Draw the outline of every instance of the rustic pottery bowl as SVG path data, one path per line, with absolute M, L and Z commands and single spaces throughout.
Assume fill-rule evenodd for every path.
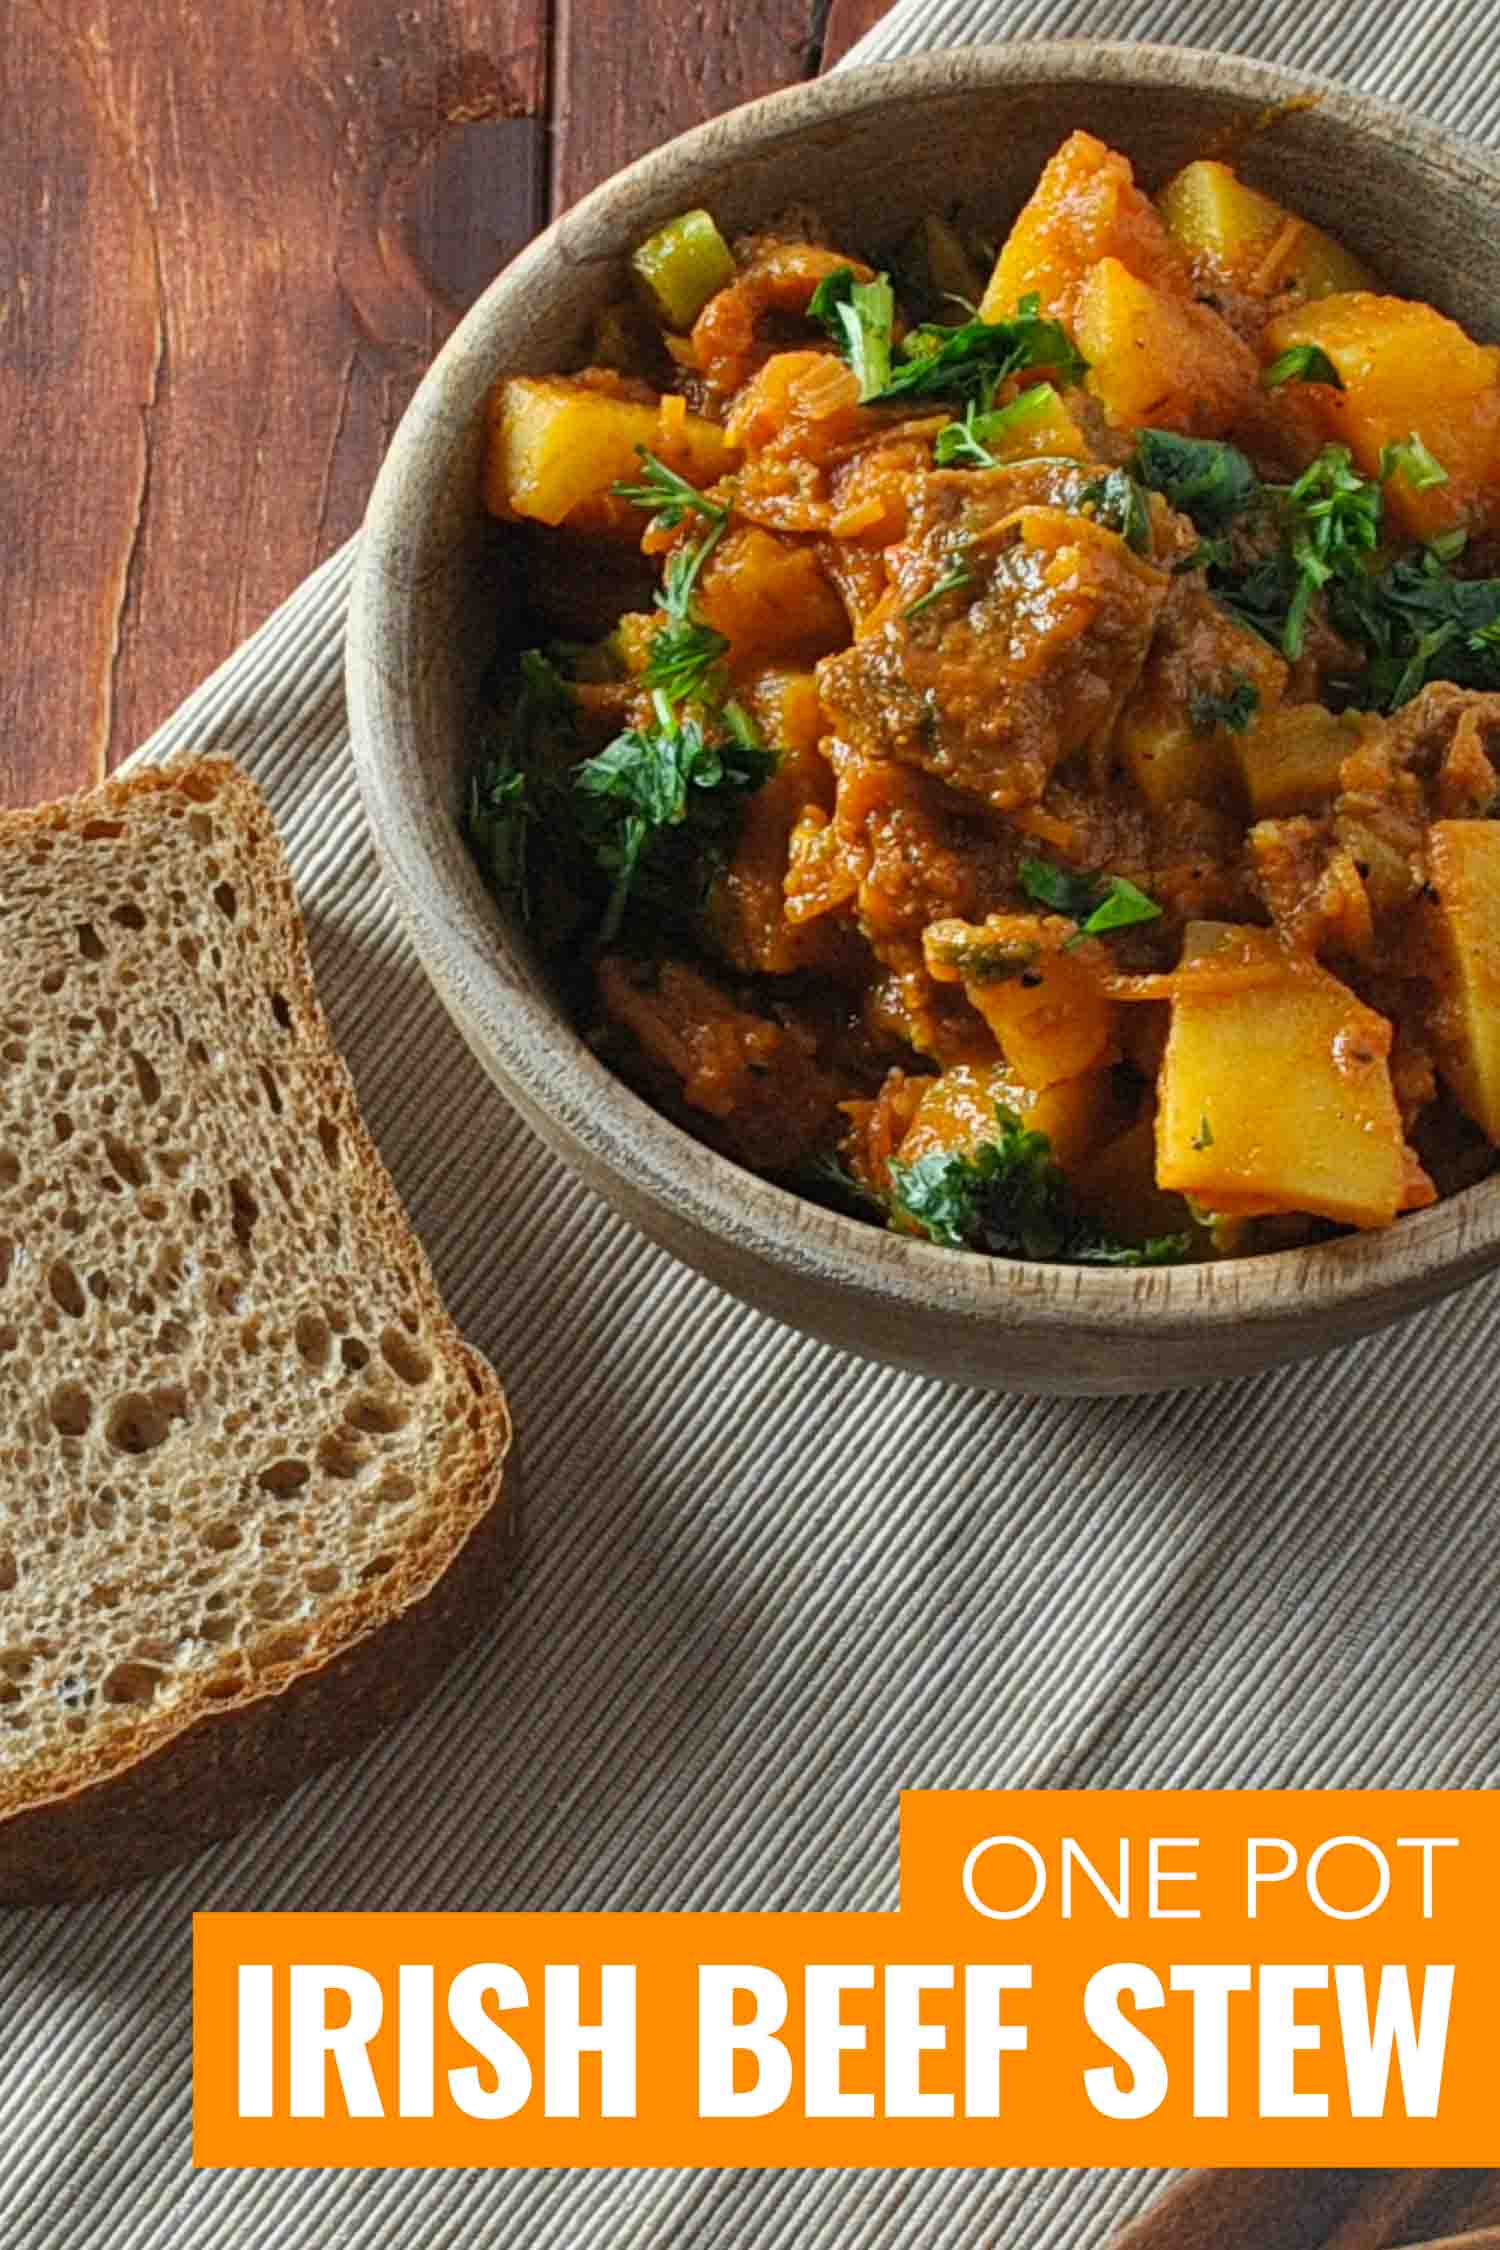
M 1060 42 L 960 50 L 852 72 L 775 95 L 692 132 L 623 172 L 564 216 L 494 282 L 437 358 L 400 426 L 369 506 L 349 631 L 348 678 L 358 774 L 382 863 L 433 985 L 485 1067 L 543 1140 L 619 1211 L 685 1261 L 744 1299 L 823 1339 L 940 1377 L 999 1388 L 1078 1393 L 1134 1393 L 1238 1376 L 1328 1348 L 1419 1308 L 1500 1262 L 1500 1178 L 1377 1233 L 1242 1261 L 1129 1271 L 1012 1262 L 950 1252 L 834 1216 L 750 1175 L 668 1123 L 604 1068 L 575 1033 L 525 942 L 487 894 L 461 840 L 457 814 L 471 744 L 471 699 L 496 637 L 499 532 L 480 510 L 479 463 L 483 400 L 497 374 L 575 365 L 593 313 L 621 291 L 624 256 L 645 233 L 683 208 L 707 204 L 732 233 L 796 200 L 821 210 L 841 242 L 878 250 L 922 212 L 961 203 L 997 229 L 1021 205 L 1047 156 L 1073 127 L 1086 127 L 1130 154 L 1148 185 L 1290 95 L 1316 97 L 1237 150 L 1246 176 L 1343 238 L 1399 291 L 1431 300 L 1487 339 L 1500 332 L 1500 173 L 1473 150 L 1383 105 L 1245 61 L 1179 49 Z

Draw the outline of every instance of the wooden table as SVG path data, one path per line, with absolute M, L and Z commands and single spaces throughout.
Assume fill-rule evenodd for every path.
M 0 0 L 0 643 L 0 804 L 25 804 L 86 784 L 117 763 L 354 528 L 395 423 L 434 349 L 489 278 L 549 217 L 638 153 L 716 112 L 829 67 L 885 10 L 882 0 L 321 0 L 306 8 L 249 0 Z

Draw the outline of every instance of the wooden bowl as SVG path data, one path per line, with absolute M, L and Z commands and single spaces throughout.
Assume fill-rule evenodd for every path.
M 1080 125 L 1128 152 L 1151 187 L 1221 134 L 1295 94 L 1315 100 L 1244 145 L 1235 159 L 1249 179 L 1334 231 L 1401 292 L 1431 300 L 1485 338 L 1500 326 L 1500 173 L 1474 150 L 1379 103 L 1242 60 L 1173 48 L 1059 42 L 962 49 L 850 72 L 769 97 L 686 135 L 617 176 L 563 217 L 495 280 L 435 361 L 398 430 L 369 507 L 350 620 L 348 681 L 358 773 L 380 857 L 431 981 L 482 1063 L 538 1134 L 614 1207 L 697 1270 L 786 1322 L 860 1353 L 984 1387 L 1075 1393 L 1134 1393 L 1238 1376 L 1336 1345 L 1436 1299 L 1500 1261 L 1500 1180 L 1482 1185 L 1381 1232 L 1243 1261 L 1130 1271 L 1022 1263 L 950 1252 L 845 1220 L 773 1187 L 695 1142 L 610 1074 L 575 1034 L 525 941 L 488 896 L 460 838 L 457 814 L 471 742 L 470 704 L 497 629 L 497 533 L 478 500 L 482 407 L 497 374 L 576 365 L 592 315 L 621 291 L 624 254 L 648 231 L 679 210 L 705 203 L 732 234 L 796 201 L 823 212 L 839 242 L 880 250 L 920 213 L 962 203 L 1001 230 L 1059 141 Z

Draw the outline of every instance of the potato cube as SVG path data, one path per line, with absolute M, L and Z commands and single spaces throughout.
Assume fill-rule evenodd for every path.
M 1119 1120 L 1108 1068 L 1096 1069 L 1039 1090 L 1025 1085 L 1006 1062 L 955 1064 L 928 1083 L 899 1149 L 900 1160 L 906 1164 L 933 1153 L 969 1152 L 996 1137 L 996 1106 L 1014 1111 L 1028 1128 L 1046 1135 L 1058 1165 L 1070 1171 Z
M 1188 165 L 1161 190 L 1156 203 L 1170 237 L 1190 256 L 1200 277 L 1266 296 L 1293 289 L 1305 302 L 1339 291 L 1365 290 L 1373 284 L 1368 270 L 1336 241 L 1241 180 L 1227 164 L 1204 159 Z
M 613 483 L 639 481 L 639 447 L 650 448 L 669 467 L 700 488 L 713 484 L 734 466 L 738 457 L 716 424 L 688 413 L 674 420 L 662 405 L 619 395 L 576 379 L 511 377 L 497 384 L 489 403 L 484 482 L 485 503 L 496 516 L 527 518 L 572 529 L 611 530 L 637 537 L 647 519 L 639 510 L 611 495 Z
M 1410 536 L 1428 538 L 1462 523 L 1493 520 L 1500 503 L 1500 351 L 1479 345 L 1429 305 L 1361 292 L 1336 295 L 1278 318 L 1265 330 L 1264 349 L 1268 359 L 1302 343 L 1323 349 L 1338 371 L 1345 389 L 1309 385 L 1304 396 L 1327 438 L 1348 444 L 1365 476 L 1378 476 L 1382 449 L 1416 433 L 1447 474 L 1447 481 L 1418 488 L 1400 471 L 1385 484 L 1387 503 L 1397 525 Z
M 1159 1085 L 1156 1176 L 1160 1187 L 1185 1194 L 1202 1206 L 1237 1214 L 1299 1210 L 1363 1229 L 1388 1224 L 1405 1204 L 1409 1178 L 1401 1124 L 1388 1068 L 1392 1026 L 1310 958 L 1286 952 L 1266 930 L 1190 925 Z
M 838 592 L 824 573 L 812 548 L 752 525 L 734 530 L 717 546 L 698 583 L 698 609 L 704 620 L 732 642 L 735 661 L 813 659 L 848 644 L 848 617 Z
M 1109 255 L 1146 280 L 1161 280 L 1185 297 L 1190 293 L 1187 269 L 1149 200 L 1135 185 L 1129 161 L 1086 132 L 1075 132 L 1050 159 L 1003 245 L 979 308 L 981 319 L 996 321 L 1010 317 L 1024 296 L 1037 294 L 1043 313 L 1069 320 L 1085 277 L 1098 260 Z
M 1143 280 L 1116 258 L 1104 257 L 1092 269 L 1078 294 L 1074 325 L 1077 343 L 1091 367 L 1088 383 L 1114 425 L 1129 429 L 1150 425 L 1212 435 L 1235 431 L 1261 410 L 1253 354 L 1216 313 Z
M 1491 1141 L 1500 1146 L 1500 821 L 1478 820 L 1435 822 L 1429 837 L 1429 869 L 1439 902 L 1436 912 L 1443 976 L 1440 1062 L 1458 1100 Z
M 1262 713 L 1246 732 L 1230 739 L 1228 748 L 1243 780 L 1252 820 L 1323 811 L 1339 790 L 1341 764 L 1358 746 L 1363 735 L 1376 729 L 1367 718 L 1351 712 L 1338 717 L 1319 704 L 1297 704 Z
M 1072 949 L 1073 925 L 1057 917 L 995 914 L 979 926 L 952 920 L 933 922 L 924 933 L 924 954 L 929 972 L 938 982 L 963 982 L 966 998 L 985 1020 L 1018 1080 L 1037 1091 L 1079 1075 L 1114 1056 L 1114 1006 L 1105 994 L 1091 959 Z
M 1033 458 L 1040 455 L 1067 455 L 1080 459 L 1088 458 L 1089 444 L 1052 384 L 1038 383 L 1026 387 L 998 418 L 998 426 L 989 429 L 985 439 L 986 448 L 1001 462 Z

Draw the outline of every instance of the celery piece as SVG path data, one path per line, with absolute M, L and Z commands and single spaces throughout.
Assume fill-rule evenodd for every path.
M 687 331 L 711 296 L 733 279 L 736 269 L 730 252 L 708 211 L 700 209 L 681 214 L 648 238 L 634 253 L 630 266 L 654 313 L 669 329 Z

